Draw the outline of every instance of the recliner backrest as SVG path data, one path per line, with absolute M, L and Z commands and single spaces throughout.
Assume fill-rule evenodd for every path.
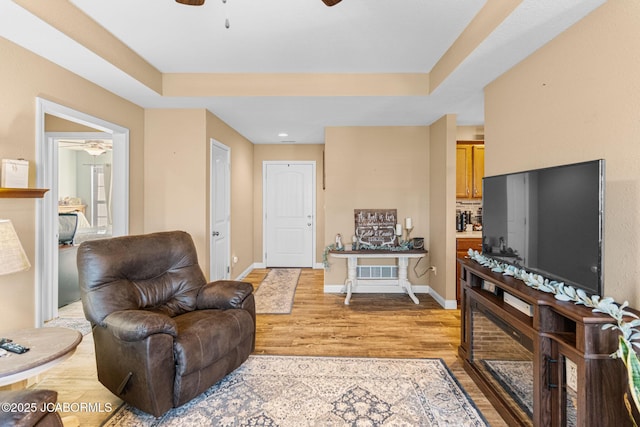
M 195 246 L 190 235 L 182 231 L 171 231 L 132 236 L 127 236 L 83 242 L 78 249 L 78 263 L 79 281 L 85 314 L 92 323 L 101 323 L 106 316 L 115 311 L 133 309 L 144 309 L 164 313 L 172 317 L 195 309 L 197 294 L 206 281 L 198 262 Z

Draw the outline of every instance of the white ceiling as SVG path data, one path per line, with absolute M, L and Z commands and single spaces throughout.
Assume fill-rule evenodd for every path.
M 162 73 L 429 73 L 482 7 L 486 0 L 345 0 L 333 7 L 326 7 L 321 0 L 231 0 L 209 0 L 201 7 L 181 5 L 172 0 L 69 0 Z M 325 126 L 427 125 L 447 114 L 456 114 L 460 125 L 480 125 L 484 124 L 483 87 L 593 10 L 606 0 L 524 0 L 429 96 L 403 96 L 213 97 L 168 97 L 160 95 L 12 1 L 0 0 L 0 35 L 72 71 L 145 108 L 206 108 L 254 143 L 275 143 L 286 141 L 301 143 L 323 143 Z M 279 132 L 287 132 L 289 137 L 278 137 Z M 224 28 L 227 17 L 231 28 Z
M 467 25 L 483 4 L 484 0 L 453 1 L 449 0 L 346 0 L 330 9 L 319 0 L 227 0 L 226 5 L 220 0 L 207 0 L 202 7 L 183 6 L 171 0 L 111 0 L 107 1 L 70 0 L 77 6 L 162 72 L 261 72 L 265 73 L 304 72 L 368 73 L 405 72 L 428 72 Z M 225 15 L 230 19 L 230 29 L 224 26 Z

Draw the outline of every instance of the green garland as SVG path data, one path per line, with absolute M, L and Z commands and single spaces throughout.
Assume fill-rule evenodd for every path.
M 329 251 L 337 249 L 335 244 L 331 244 L 326 247 L 325 248 L 323 254 L 323 264 L 324 268 L 328 271 L 330 270 L 330 265 L 328 259 L 328 255 Z
M 570 301 L 590 308 L 595 312 L 607 314 L 615 320 L 617 324 L 608 324 L 603 326 L 604 329 L 614 328 L 621 331 L 625 339 L 634 340 L 640 337 L 640 330 L 634 328 L 640 326 L 640 319 L 633 313 L 625 310 L 629 304 L 626 300 L 622 305 L 617 305 L 612 297 L 602 298 L 597 295 L 588 296 L 584 291 L 565 284 L 563 282 L 551 281 L 538 274 L 529 273 L 512 265 L 506 264 L 485 256 L 469 248 L 468 257 L 495 272 L 502 273 L 503 275 L 512 276 L 522 281 L 531 288 L 545 292 L 554 294 L 555 298 L 562 301 Z M 626 315 L 635 319 L 627 322 L 623 319 Z M 640 348 L 640 344 L 634 342 L 634 345 Z

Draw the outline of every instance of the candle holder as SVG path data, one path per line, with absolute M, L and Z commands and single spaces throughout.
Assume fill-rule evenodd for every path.
M 406 240 L 407 242 L 410 241 L 410 234 L 412 231 L 414 227 L 412 225 L 411 227 L 407 227 L 405 228 L 406 232 Z

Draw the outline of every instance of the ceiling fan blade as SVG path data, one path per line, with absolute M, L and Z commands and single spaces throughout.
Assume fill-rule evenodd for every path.
M 339 3 L 342 0 L 322 0 L 326 6 L 333 6 Z
M 177 2 L 186 5 L 196 6 L 200 6 L 204 4 L 205 0 L 174 0 Z

